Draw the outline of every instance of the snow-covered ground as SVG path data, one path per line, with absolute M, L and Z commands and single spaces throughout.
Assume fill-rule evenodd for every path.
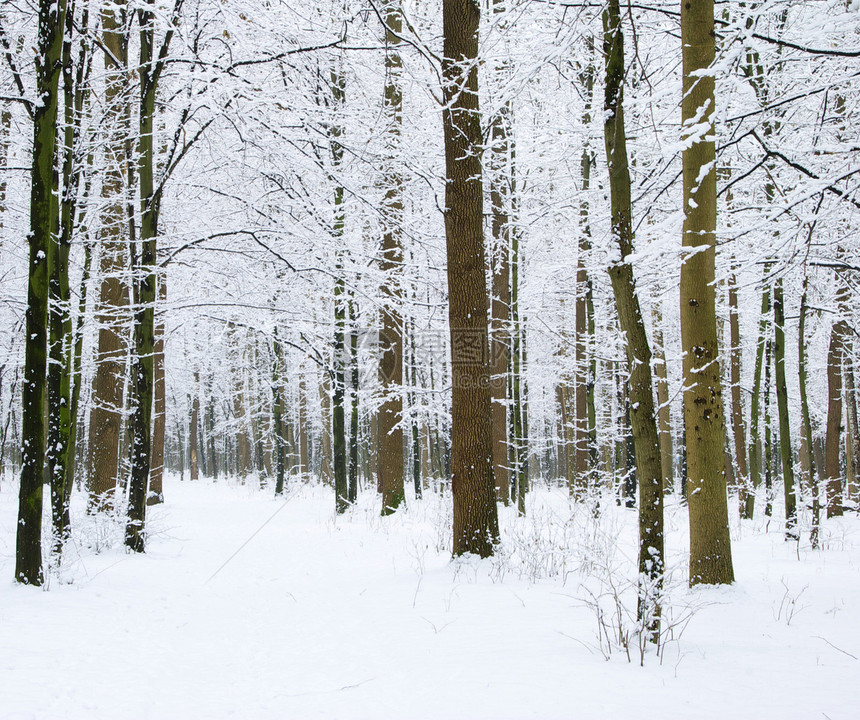
M 754 718 L 856 720 L 860 715 L 860 522 L 855 515 L 825 523 L 822 550 L 783 541 L 778 521 L 733 522 L 735 585 L 725 588 L 686 589 L 686 512 L 671 500 L 667 512 L 667 547 L 671 572 L 661 655 L 649 646 L 642 657 L 635 633 L 635 596 L 632 590 L 636 513 L 604 501 L 598 520 L 584 507 L 571 507 L 563 489 L 539 490 L 530 496 L 530 516 L 522 519 L 502 508 L 503 547 L 495 559 L 450 560 L 450 501 L 431 494 L 390 518 L 380 518 L 371 492 L 347 515 L 335 518 L 332 491 L 321 486 L 294 484 L 284 500 L 253 487 L 166 479 L 166 504 L 149 510 L 150 541 L 146 555 L 125 554 L 118 525 L 75 511 L 76 529 L 63 566 L 52 571 L 45 591 L 12 583 L 17 487 L 9 480 L 0 489 L 0 718 L 182 718 L 291 718 L 590 719 Z

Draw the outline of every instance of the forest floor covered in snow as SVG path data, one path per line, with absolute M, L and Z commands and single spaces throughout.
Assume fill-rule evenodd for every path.
M 85 515 L 81 496 L 76 496 L 73 537 L 61 566 L 51 570 L 45 589 L 17 586 L 13 580 L 17 486 L 9 477 L 0 489 L 0 718 L 150 719 L 287 718 L 591 719 L 856 719 L 860 710 L 860 522 L 855 515 L 825 521 L 821 550 L 783 540 L 781 523 L 758 515 L 748 523 L 732 519 L 735 585 L 688 589 L 686 583 L 687 509 L 669 497 L 666 510 L 669 577 L 661 648 L 641 647 L 636 631 L 635 569 L 636 513 L 605 499 L 597 519 L 587 507 L 571 505 L 563 488 L 538 489 L 529 496 L 529 516 L 519 519 L 512 508 L 501 508 L 503 543 L 495 558 L 451 560 L 451 500 L 430 492 L 390 518 L 379 518 L 377 499 L 369 492 L 346 514 L 336 518 L 331 489 L 295 483 L 283 499 L 254 487 L 166 478 L 166 504 L 148 509 L 149 545 L 145 555 L 126 554 L 119 522 Z

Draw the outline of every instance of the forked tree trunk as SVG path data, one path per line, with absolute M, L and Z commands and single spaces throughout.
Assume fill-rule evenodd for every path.
M 488 296 L 485 275 L 486 264 L 483 231 L 483 193 L 480 151 L 483 141 L 478 103 L 478 47 L 479 5 L 469 0 L 443 0 L 443 124 L 446 168 L 445 219 L 449 305 L 449 323 L 452 359 L 452 443 L 451 476 L 453 499 L 453 551 L 455 555 L 472 553 L 485 557 L 492 554 L 499 537 L 492 454 L 490 371 L 488 360 Z
M 684 137 L 691 138 L 682 153 L 684 214 L 683 245 L 685 250 L 680 279 L 680 308 L 684 385 L 684 408 L 687 450 L 688 499 L 690 523 L 690 584 L 720 584 L 734 581 L 728 520 L 726 481 L 723 473 L 725 432 L 715 308 L 715 287 L 716 175 L 713 119 L 715 98 L 713 74 L 701 74 L 713 64 L 715 55 L 714 0 L 681 3 L 681 20 L 683 80 L 682 116 Z

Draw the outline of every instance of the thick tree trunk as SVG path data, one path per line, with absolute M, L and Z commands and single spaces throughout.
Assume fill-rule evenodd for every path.
M 33 107 L 33 148 L 31 170 L 29 265 L 22 420 L 22 461 L 16 543 L 15 581 L 24 584 L 41 585 L 43 581 L 41 546 L 42 493 L 45 446 L 43 411 L 47 355 L 49 274 L 48 259 L 57 210 L 55 197 L 53 193 L 60 69 L 66 6 L 65 1 L 40 0 L 38 12 L 38 47 L 40 55 L 36 64 L 36 80 L 41 102 Z
M 690 521 L 690 584 L 720 584 L 734 581 L 728 521 L 726 482 L 723 466 L 724 460 L 725 430 L 716 325 L 714 280 L 715 272 L 716 186 L 714 129 L 712 123 L 715 99 L 713 75 L 701 73 L 709 68 L 715 57 L 714 10 L 713 0 L 681 3 L 683 84 L 682 117 L 687 144 L 682 154 L 684 215 L 683 242 L 685 253 L 681 270 L 680 307 L 684 385 L 684 403 L 687 450 L 688 498 Z
M 124 234 L 126 215 L 125 198 L 126 140 L 130 135 L 127 119 L 127 49 L 126 24 L 127 10 L 123 0 L 119 0 L 115 5 L 104 6 L 101 15 L 106 83 L 104 104 L 107 133 L 104 144 L 106 166 L 102 178 L 102 197 L 104 201 L 99 239 L 101 282 L 96 310 L 96 320 L 99 328 L 92 391 L 87 464 L 87 487 L 90 498 L 90 509 L 108 509 L 113 507 L 119 469 L 120 438 L 123 417 L 127 346 L 126 320 L 128 301 L 128 288 L 123 279 L 126 264 L 127 250 Z
M 479 6 L 470 0 L 443 0 L 443 63 L 444 93 L 443 124 L 446 162 L 445 223 L 447 247 L 450 337 L 452 352 L 452 431 L 453 551 L 455 555 L 472 553 L 485 557 L 492 554 L 499 537 L 492 455 L 490 372 L 488 357 L 488 297 L 485 276 L 486 264 L 483 231 L 483 196 L 480 148 L 483 142 L 478 104 L 478 42 Z

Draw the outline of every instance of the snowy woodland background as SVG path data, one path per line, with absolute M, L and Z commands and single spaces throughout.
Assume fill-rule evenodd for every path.
M 603 4 L 514 0 L 482 5 L 478 55 L 481 116 L 489 156 L 496 116 L 509 122 L 503 215 L 507 232 L 495 232 L 489 176 L 484 209 L 489 258 L 510 257 L 515 316 L 508 315 L 507 425 L 516 411 L 523 427 L 509 435 L 512 491 L 500 495 L 501 541 L 491 559 L 451 558 L 451 364 L 447 301 L 440 1 L 403 1 L 399 37 L 385 36 L 386 3 L 201 0 L 168 2 L 68 0 L 74 113 L 64 115 L 61 85 L 60 134 L 72 123 L 73 194 L 65 355 L 78 388 L 69 538 L 58 553 L 47 499 L 42 529 L 46 595 L 8 583 L 0 603 L 0 717 L 511 717 L 853 717 L 859 652 L 860 544 L 856 391 L 860 144 L 860 4 L 853 0 L 780 0 L 716 3 L 717 317 L 724 385 L 729 513 L 737 583 L 689 590 L 678 282 L 682 256 L 680 4 L 621 2 L 626 54 L 624 97 L 635 233 L 634 274 L 654 360 L 661 438 L 672 447 L 666 477 L 666 592 L 660 641 L 653 645 L 637 612 L 636 501 L 625 349 L 607 268 L 620 258 L 611 234 L 603 119 Z M 22 401 L 38 16 L 33 3 L 6 0 L 0 9 L 0 517 L 0 571 L 12 580 L 22 446 Z M 124 554 L 123 531 L 131 465 L 133 336 L 141 276 L 140 11 L 153 11 L 156 54 L 165 47 L 155 101 L 153 139 L 156 185 L 162 192 L 157 236 L 156 363 L 155 419 L 163 424 L 162 502 L 147 508 L 147 555 Z M 386 519 L 377 487 L 378 412 L 381 402 L 379 328 L 393 302 L 403 327 L 402 411 L 405 505 Z M 113 501 L 92 500 L 93 416 L 100 330 L 116 329 L 118 446 Z M 355 446 L 353 502 L 337 513 L 333 483 L 338 370 L 343 373 L 344 443 Z M 780 431 L 774 376 L 773 290 L 783 288 L 789 438 Z M 578 478 L 573 457 L 576 385 L 593 388 L 588 471 Z M 380 243 L 392 226 L 386 196 L 396 183 L 402 195 L 402 263 L 386 268 Z M 785 542 L 782 448 L 788 439 L 798 507 L 796 540 Z M 385 87 L 397 52 L 403 112 L 394 141 Z M 109 33 L 128 50 L 120 90 L 110 95 Z M 805 370 L 811 442 L 804 435 L 799 377 Z M 838 477 L 825 477 L 827 433 L 838 455 Z M 75 658 L 68 680 L 57 681 L 64 655 Z M 120 301 L 105 304 L 105 281 L 118 288 Z M 813 525 L 813 500 L 822 504 L 820 528 Z M 576 317 L 589 297 L 591 323 Z

